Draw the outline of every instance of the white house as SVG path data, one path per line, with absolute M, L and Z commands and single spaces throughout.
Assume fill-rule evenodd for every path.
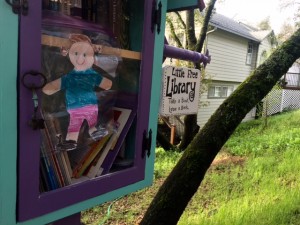
M 209 82 L 208 91 L 201 94 L 199 108 L 197 116 L 197 123 L 201 128 L 207 122 L 210 117 L 225 99 L 246 79 L 255 68 L 265 60 L 276 45 L 276 41 L 274 33 L 272 30 L 260 30 L 244 23 L 239 22 L 217 13 L 214 13 L 210 21 L 211 28 L 207 33 L 204 49 L 203 53 L 208 49 L 212 58 L 210 65 L 208 63 L 205 71 L 208 76 Z M 172 117 L 170 117 L 170 122 L 176 124 L 178 134 L 181 135 L 183 131 L 183 124 Z M 249 112 L 244 119 L 244 121 L 255 118 L 255 108 Z M 170 45 L 174 45 L 174 41 L 168 30 L 165 31 Z M 176 60 L 165 60 L 165 64 L 176 64 Z M 178 36 L 183 43 L 184 37 L 184 32 L 180 32 Z M 200 30 L 196 30 L 196 34 L 200 32 Z M 201 104 L 204 102 L 209 104 Z
M 207 65 L 206 72 L 212 78 L 207 92 L 201 95 L 200 101 L 208 102 L 208 106 L 200 107 L 198 113 L 198 117 L 197 122 L 200 127 L 204 125 L 213 113 L 226 98 L 236 89 L 239 84 L 244 81 L 257 66 L 265 60 L 275 44 L 274 38 L 274 34 L 272 30 L 260 30 L 234 20 L 219 14 L 214 13 L 209 24 L 214 28 L 207 33 L 206 46 L 212 57 L 211 63 Z M 253 119 L 255 115 L 255 108 L 246 115 L 245 120 Z

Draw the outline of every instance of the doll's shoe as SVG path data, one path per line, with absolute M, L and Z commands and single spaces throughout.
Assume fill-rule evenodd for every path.
M 58 140 L 58 144 L 56 146 L 56 150 L 61 151 L 68 151 L 76 149 L 77 145 L 76 141 L 72 140 L 64 140 L 60 134 L 58 137 L 57 135 Z
M 106 128 L 100 127 L 98 129 L 91 134 L 91 138 L 95 141 L 100 139 L 102 137 L 106 136 L 108 134 L 108 130 Z

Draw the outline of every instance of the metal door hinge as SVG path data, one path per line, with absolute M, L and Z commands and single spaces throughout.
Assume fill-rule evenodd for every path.
M 157 9 L 157 7 L 156 0 L 153 0 L 152 7 L 152 19 L 151 30 L 153 34 L 155 27 L 156 25 L 157 27 L 157 32 L 159 35 L 161 28 L 161 11 L 162 5 L 161 1 L 159 2 L 158 7 Z
M 23 16 L 27 16 L 28 14 L 29 5 L 28 0 L 5 0 L 7 4 L 9 4 L 12 8 L 13 13 L 18 14 L 22 14 Z
M 142 158 L 144 158 L 147 153 L 148 158 L 150 156 L 151 152 L 152 136 L 152 130 L 150 129 L 148 133 L 147 133 L 146 129 L 143 134 L 142 153 Z

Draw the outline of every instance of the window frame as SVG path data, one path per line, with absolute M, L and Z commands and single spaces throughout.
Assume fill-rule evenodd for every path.
M 207 98 L 210 99 L 225 99 L 231 95 L 234 90 L 234 85 L 224 84 L 210 84 L 208 88 L 208 93 Z M 216 92 L 216 87 L 220 89 L 220 91 Z M 211 90 L 213 88 L 214 88 L 213 93 L 213 95 L 210 94 L 212 93 Z M 221 95 L 217 96 L 216 96 L 216 93 L 218 93 Z M 227 88 L 226 93 L 224 90 Z
M 246 65 L 251 65 L 253 60 L 253 53 L 254 47 L 252 42 L 249 42 L 248 44 L 246 56 Z

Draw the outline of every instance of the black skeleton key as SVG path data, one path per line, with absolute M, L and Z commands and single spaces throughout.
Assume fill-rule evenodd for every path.
M 28 125 L 34 130 L 40 129 L 44 129 L 45 128 L 44 121 L 45 120 L 36 118 L 36 115 L 34 115 L 32 119 L 28 122 Z
M 34 130 L 40 129 L 44 129 L 45 127 L 44 123 L 44 119 L 38 118 L 37 119 L 38 103 L 38 97 L 36 93 L 36 91 L 34 88 L 32 91 L 33 95 L 32 99 L 34 103 L 34 112 L 32 118 L 29 122 L 30 123 L 28 123 L 30 127 Z

